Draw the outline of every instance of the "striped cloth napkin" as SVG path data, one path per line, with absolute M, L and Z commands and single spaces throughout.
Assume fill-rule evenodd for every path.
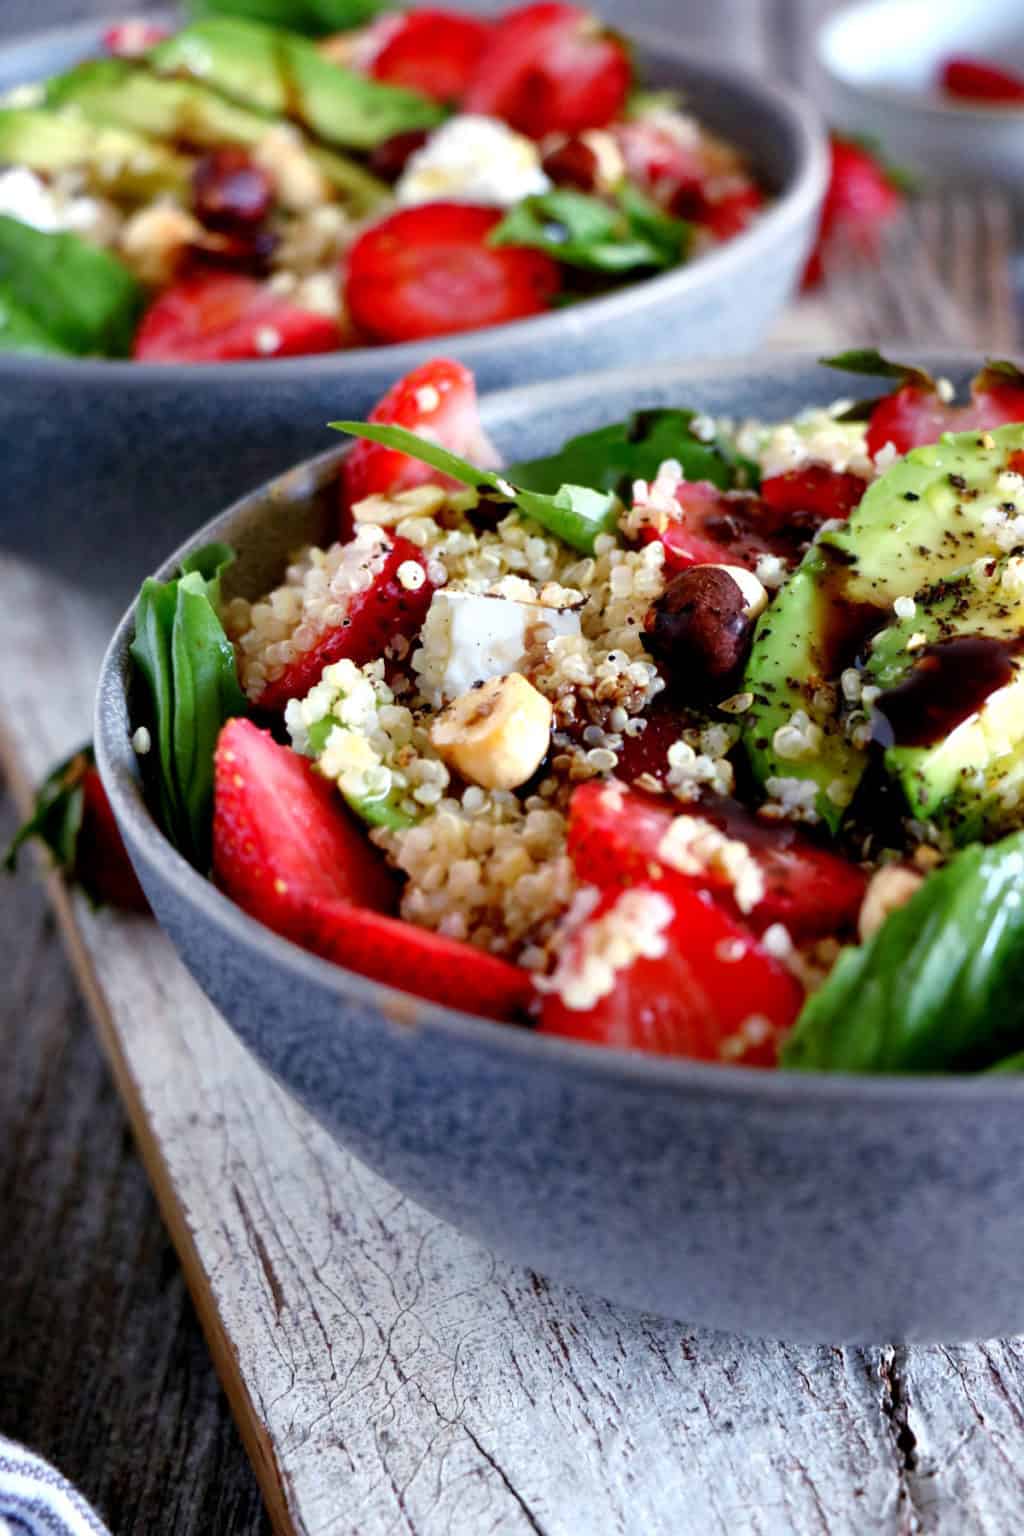
M 109 1532 L 86 1501 L 56 1469 L 40 1457 L 15 1442 L 0 1436 L 0 1536 L 110 1536 Z

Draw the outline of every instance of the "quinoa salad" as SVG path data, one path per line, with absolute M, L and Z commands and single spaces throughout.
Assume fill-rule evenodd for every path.
M 18 87 L 0 102 L 0 350 L 39 355 L 127 357 L 154 364 L 267 359 L 410 341 L 508 323 L 602 295 L 676 267 L 741 234 L 767 200 L 741 153 L 703 126 L 673 93 L 644 91 L 627 42 L 578 5 L 539 0 L 489 20 L 455 11 L 384 12 L 370 0 L 325 0 L 310 9 L 338 29 L 316 38 L 266 24 L 278 11 L 287 25 L 301 25 L 301 9 L 275 0 L 196 0 L 194 20 L 173 35 L 144 22 L 124 22 L 107 33 L 107 53 L 54 78 Z
M 295 551 L 277 586 L 254 602 L 220 592 L 233 552 L 216 544 L 196 553 L 171 583 L 146 582 L 136 615 L 137 752 L 159 821 L 180 850 L 253 917 L 320 956 L 432 1000 L 545 1034 L 726 1064 L 872 1072 L 1020 1070 L 1024 1024 L 1024 378 L 1011 363 L 988 362 L 964 403 L 919 369 L 861 351 L 831 361 L 846 371 L 880 376 L 889 391 L 865 401 L 840 400 L 779 423 L 715 419 L 686 407 L 646 410 L 573 439 L 548 458 L 501 466 L 480 426 L 471 374 L 440 358 L 396 384 L 365 423 L 335 423 L 358 439 L 341 461 L 337 542 Z

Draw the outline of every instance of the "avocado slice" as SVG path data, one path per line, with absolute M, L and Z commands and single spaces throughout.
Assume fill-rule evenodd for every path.
M 83 355 L 125 356 L 130 350 L 144 293 L 126 268 L 113 256 L 70 233 L 44 233 L 7 216 L 0 216 L 0 304 L 10 306 L 13 350 L 26 350 L 25 341 L 33 339 L 26 322 L 51 341 L 47 350 Z
M 1024 542 L 1024 486 L 1000 488 L 1009 455 L 1024 448 L 1024 426 L 1009 425 L 990 433 L 947 434 L 939 443 L 914 450 L 874 482 L 845 526 L 823 534 L 760 620 L 742 686 L 754 699 L 744 718 L 744 746 L 755 778 L 771 792 L 777 781 L 809 781 L 815 785 L 814 808 L 819 818 L 835 831 L 868 763 L 867 734 L 854 728 L 867 719 L 855 701 L 845 702 L 841 674 L 864 656 L 868 639 L 893 621 L 892 602 L 933 588 L 979 558 L 998 558 Z M 778 736 L 779 729 L 794 724 L 810 723 L 800 752 L 800 729 Z
M 882 689 L 872 704 L 873 736 L 884 748 L 886 769 L 902 788 L 912 817 L 936 822 L 958 845 L 1005 829 L 1020 818 L 1024 763 L 1024 561 L 1017 555 L 982 561 L 917 597 L 915 611 L 874 637 L 864 672 L 865 684 Z
M 96 190 L 143 201 L 165 192 L 180 192 L 187 186 L 191 167 L 185 158 L 135 132 L 83 121 L 80 117 L 39 108 L 0 108 L 0 164 L 22 165 L 44 175 L 78 167 L 88 172 Z
M 382 84 L 336 65 L 306 39 L 288 32 L 232 17 L 210 17 L 185 28 L 150 51 L 149 63 L 159 74 L 198 79 L 234 100 L 268 113 L 297 120 L 328 145 L 367 151 L 396 134 L 432 128 L 446 116 L 444 108 L 418 93 Z
M 248 149 L 255 148 L 275 124 L 265 113 L 251 111 L 196 80 L 165 78 L 150 73 L 126 60 L 112 58 L 86 62 L 47 83 L 47 105 L 79 114 L 91 123 L 110 126 L 202 149 L 228 145 Z M 319 145 L 306 144 L 307 152 L 354 215 L 360 218 L 379 206 L 391 196 L 388 187 L 349 158 Z

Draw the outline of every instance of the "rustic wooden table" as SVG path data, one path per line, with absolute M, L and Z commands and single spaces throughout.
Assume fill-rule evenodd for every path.
M 1013 1532 L 1024 1523 L 1024 1352 L 1017 1342 L 949 1349 L 797 1349 L 738 1341 L 617 1313 L 505 1270 L 338 1159 L 296 1112 L 281 1128 L 303 1161 L 264 1168 L 275 1245 L 247 1227 L 252 1252 L 232 1254 L 222 1289 L 260 1260 L 234 1308 L 253 1314 L 237 1360 L 281 1460 L 281 1477 L 309 1518 L 288 1529 L 370 1536 L 539 1532 L 551 1536 L 823 1533 Z M 40 885 L 29 873 L 0 885 L 0 966 L 8 982 L 0 999 L 0 1127 L 0 1427 L 50 1456 L 94 1499 L 117 1536 L 253 1536 L 271 1529 L 159 1215 Z M 686 6 L 703 30 L 727 28 L 750 60 L 769 65 L 795 15 L 784 0 Z M 315 1219 L 286 1224 L 302 1207 L 283 1185 L 289 1172 L 331 1216 L 324 1256 L 301 1258 L 322 1235 Z M 40 25 L 39 0 L 0 0 L 0 32 Z M 107 9 L 107 0 L 59 0 L 46 20 L 75 19 Z M 681 0 L 634 0 L 630 13 L 678 17 Z M 252 1117 L 281 1110 L 275 1095 L 253 1079 Z M 342 1470 L 323 1475 L 331 1507 L 316 1507 L 316 1462 Z M 5 643 L 19 633 L 6 588 L 0 622 Z M 239 1071 L 237 1046 L 219 1043 L 225 1080 Z M 346 1375 L 324 1387 L 323 1359 L 336 1353 Z M 6 645 L 6 668 L 31 665 L 24 648 Z M 13 806 L 1 803 L 0 842 L 14 826 Z M 38 601 L 23 601 L 28 623 L 38 623 Z

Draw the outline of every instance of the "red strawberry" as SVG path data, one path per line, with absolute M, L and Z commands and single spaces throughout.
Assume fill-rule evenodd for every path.
M 492 467 L 498 459 L 480 424 L 475 382 L 471 371 L 458 362 L 438 357 L 413 370 L 390 388 L 369 414 L 369 422 L 398 425 L 416 433 L 427 433 L 434 442 L 482 467 Z M 343 510 L 372 494 L 390 494 L 422 484 L 445 481 L 436 470 L 410 456 L 365 439 L 356 441 L 345 456 L 340 473 Z
M 936 442 L 944 432 L 986 431 L 1011 423 L 1024 422 L 1024 378 L 1014 370 L 1003 370 L 1000 366 L 988 365 L 972 380 L 970 404 L 959 406 L 942 401 L 935 389 L 924 382 L 913 380 L 879 401 L 872 412 L 867 431 L 867 444 L 870 454 L 877 455 L 890 441 L 901 455 L 916 447 Z
M 115 56 L 131 58 L 140 57 L 171 35 L 168 29 L 144 17 L 125 19 L 110 26 L 103 34 L 103 46 L 108 53 Z
M 98 901 L 120 909 L 148 913 L 150 908 L 131 863 L 98 770 L 90 766 L 82 776 L 83 805 L 82 822 L 78 837 L 73 873 L 75 879 Z
M 649 882 L 627 891 L 608 891 L 579 931 L 567 940 L 566 965 L 578 961 L 599 922 L 610 914 L 622 924 L 632 921 L 628 910 L 638 892 L 668 904 L 664 953 L 654 957 L 641 956 L 615 973 L 613 990 L 586 1009 L 569 1008 L 558 993 L 547 994 L 543 1000 L 540 1031 L 597 1044 L 712 1061 L 767 1067 L 775 1065 L 779 1041 L 793 1023 L 802 1005 L 802 990 L 796 980 L 706 893 L 680 879 L 671 886 Z
M 667 701 L 666 693 L 658 694 L 646 717 L 646 728 L 637 736 L 624 735 L 616 775 L 627 784 L 644 774 L 663 782 L 669 770 L 667 754 L 670 747 L 679 740 L 685 728 L 695 723 L 693 718 L 681 714 L 677 707 Z
M 760 495 L 765 504 L 783 518 L 790 514 L 809 513 L 822 522 L 833 519 L 846 519 L 859 503 L 866 489 L 866 481 L 858 475 L 834 471 L 823 465 L 812 464 L 804 468 L 769 477 L 762 481 Z
M 1024 104 L 1024 76 L 1017 72 L 1008 70 L 982 59 L 965 56 L 955 56 L 946 60 L 940 71 L 940 85 L 946 93 L 959 99 L 986 104 Z
M 426 570 L 423 551 L 406 539 L 392 538 L 384 562 L 369 587 L 351 594 L 343 620 L 325 629 L 313 645 L 288 665 L 281 676 L 268 683 L 256 701 L 256 708 L 267 713 L 283 711 L 290 698 L 304 696 L 320 678 L 325 666 L 347 658 L 359 666 L 380 657 L 394 636 L 414 637 L 422 626 L 434 589 L 428 578 L 420 587 L 410 590 L 397 579 L 400 566 L 412 562 Z
M 528 973 L 488 954 L 386 915 L 395 909 L 398 889 L 383 860 L 346 812 L 334 787 L 316 773 L 311 764 L 244 719 L 235 719 L 223 727 L 216 752 L 213 864 L 216 883 L 248 914 L 291 941 L 379 981 L 415 991 L 426 998 L 505 1020 L 523 1011 L 531 993 Z
M 378 80 L 416 91 L 443 102 L 458 102 L 468 87 L 492 29 L 491 24 L 478 18 L 451 11 L 426 9 L 405 15 L 397 28 L 392 29 L 371 63 L 370 72 Z
M 371 342 L 398 343 L 502 324 L 546 311 L 559 291 L 561 278 L 557 264 L 542 251 L 516 247 L 491 247 L 486 238 L 503 218 L 499 210 L 441 201 L 397 211 L 371 227 L 355 243 L 349 252 L 345 293 L 347 309 L 356 328 Z
M 725 242 L 742 233 L 763 209 L 765 200 L 761 190 L 751 182 L 735 188 L 718 198 L 704 197 L 700 208 L 690 216 L 712 232 L 719 241 Z M 677 207 L 677 211 L 682 213 L 682 208 Z
M 762 822 L 732 802 L 711 797 L 688 807 L 592 781 L 576 788 L 570 805 L 569 849 L 578 879 L 605 889 L 659 878 L 672 883 L 679 878 L 707 889 L 735 917 L 758 934 L 773 923 L 783 923 L 797 941 L 854 929 L 866 887 L 866 878 L 858 866 L 810 840 L 794 826 Z M 659 846 L 675 817 L 682 814 L 698 817 L 748 846 L 766 881 L 764 895 L 747 915 L 738 913 L 727 878 L 713 871 L 699 878 L 673 875 L 658 855 Z
M 885 166 L 867 149 L 854 141 L 831 135 L 831 176 L 823 205 L 817 240 L 804 274 L 804 285 L 810 287 L 822 279 L 824 250 L 830 238 L 839 230 L 847 238 L 859 242 L 868 251 L 876 251 L 881 230 L 904 206 L 904 195 Z
M 645 541 L 659 540 L 664 545 L 666 562 L 670 569 L 681 569 L 694 564 L 729 563 L 755 570 L 759 555 L 783 554 L 788 558 L 794 554 L 793 549 L 773 537 L 774 518 L 766 522 L 763 504 L 755 494 L 744 492 L 725 492 L 707 481 L 683 481 L 675 492 L 680 512 L 662 531 L 649 526 L 643 533 Z
M 495 24 L 463 101 L 465 111 L 502 118 L 514 128 L 537 139 L 553 133 L 571 134 L 607 125 L 622 112 L 631 85 L 632 69 L 626 49 L 587 11 L 559 0 L 540 0 L 507 13 Z
M 413 992 L 424 999 L 502 1021 L 513 1020 L 525 1014 L 532 997 L 531 977 L 524 969 L 467 944 L 397 919 L 335 901 L 312 902 L 304 912 L 302 933 L 295 941 L 340 965 L 346 966 L 373 980 Z
M 134 344 L 134 359 L 155 364 L 216 362 L 301 355 L 337 350 L 343 342 L 336 320 L 292 305 L 271 292 L 266 285 L 248 276 L 226 273 L 187 276 L 162 292 L 144 313 Z
M 249 914 L 285 936 L 293 936 L 296 906 L 316 899 L 341 901 L 380 911 L 393 911 L 397 903 L 397 886 L 380 853 L 372 845 L 344 807 L 336 787 L 317 773 L 312 764 L 246 719 L 230 719 L 220 733 L 216 750 L 213 837 L 213 872 L 218 885 Z
M 701 203 L 705 172 L 705 167 L 698 148 L 681 143 L 678 137 L 652 120 L 638 118 L 615 124 L 610 129 L 622 153 L 629 178 L 636 182 L 662 205 L 685 217 Z

